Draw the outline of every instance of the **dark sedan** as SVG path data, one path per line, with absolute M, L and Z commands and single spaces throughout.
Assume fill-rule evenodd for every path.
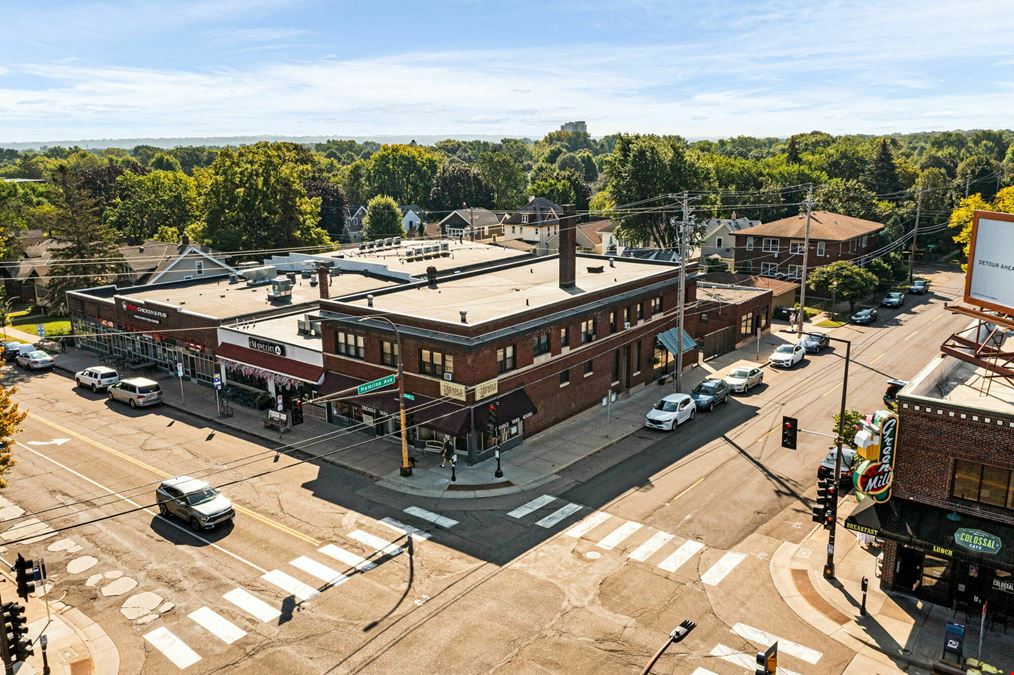
M 878 314 L 876 309 L 872 308 L 863 308 L 852 314 L 851 321 L 853 324 L 864 325 L 868 325 L 873 323 L 877 320 Z
M 813 333 L 808 333 L 801 338 L 800 342 L 807 353 L 819 353 L 830 346 L 830 342 L 829 338 L 826 334 L 817 332 Z
M 728 402 L 729 388 L 725 381 L 720 379 L 707 379 L 695 387 L 690 394 L 698 410 L 704 410 L 713 411 L 716 405 Z
M 918 279 L 913 282 L 909 288 L 909 293 L 914 294 L 925 294 L 928 292 L 929 284 L 928 280 Z

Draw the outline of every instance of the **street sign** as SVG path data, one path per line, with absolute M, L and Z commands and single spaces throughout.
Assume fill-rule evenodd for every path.
M 390 375 L 362 384 L 357 387 L 357 395 L 361 395 L 367 393 L 389 386 L 395 383 L 396 379 L 396 375 Z
M 276 410 L 281 413 L 284 409 L 284 400 L 282 394 L 276 394 Z
M 216 390 L 220 390 L 222 387 L 222 381 L 220 376 L 216 374 L 213 378 L 213 385 Z
M 403 398 L 410 401 L 414 401 L 416 398 L 414 394 L 409 393 L 405 393 Z
M 44 338 L 45 336 L 45 328 L 44 324 L 37 324 L 36 327 L 36 331 L 39 338 Z
M 181 379 L 184 375 L 184 364 L 181 362 L 177 362 L 176 367 L 177 376 Z

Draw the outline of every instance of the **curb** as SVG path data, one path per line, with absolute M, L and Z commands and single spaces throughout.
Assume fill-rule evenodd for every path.
M 95 675 L 102 675 L 106 673 L 114 675 L 119 671 L 120 660 L 118 651 L 115 644 L 102 627 L 77 608 L 70 608 L 59 615 L 63 620 L 87 647 L 90 655 Z

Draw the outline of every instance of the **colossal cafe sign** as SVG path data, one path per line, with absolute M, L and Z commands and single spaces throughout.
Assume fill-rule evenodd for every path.
M 856 491 L 879 502 L 887 502 L 891 497 L 891 490 L 893 482 L 894 465 L 897 433 L 897 415 L 886 415 L 881 421 L 880 428 L 880 455 L 877 461 L 867 460 L 859 464 L 853 475 L 853 480 Z

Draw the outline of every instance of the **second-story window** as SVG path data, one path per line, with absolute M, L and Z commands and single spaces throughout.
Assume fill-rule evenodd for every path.
M 609 316 L 609 320 L 610 332 L 615 333 L 619 328 L 617 324 L 617 315 L 616 311 L 610 311 Z
M 523 213 L 522 215 L 521 213 L 521 222 L 526 225 L 529 221 L 529 217 L 527 213 Z
M 803 250 L 804 242 L 802 241 L 791 241 L 789 245 L 789 254 L 802 254 Z
M 541 333 L 533 336 L 533 356 L 539 356 L 550 352 L 550 338 L 549 333 Z
M 779 249 L 779 240 L 776 238 L 763 238 L 762 248 L 763 252 L 778 253 Z
M 502 374 L 515 369 L 515 348 L 512 344 L 501 348 L 498 348 L 496 353 L 497 357 L 498 373 Z
M 589 319 L 581 322 L 581 340 L 582 344 L 588 343 L 596 339 L 595 326 L 595 319 Z
M 644 309 L 645 303 L 642 301 L 636 305 L 637 316 L 637 320 L 639 321 L 643 320 L 644 316 Z
M 384 340 L 381 341 L 382 348 L 381 353 L 381 358 L 382 364 L 393 367 L 398 366 L 399 354 L 399 345 L 395 342 Z
M 437 377 L 442 377 L 446 373 L 453 373 L 453 356 L 426 349 L 420 349 L 420 373 Z
M 822 257 L 826 256 L 826 243 L 823 241 L 818 241 L 816 249 L 817 256 Z
M 651 311 L 654 316 L 662 312 L 663 306 L 663 300 L 661 294 L 652 299 L 651 304 Z
M 569 327 L 560 327 L 561 345 L 561 349 L 570 347 L 569 334 Z
M 344 356 L 357 359 L 364 359 L 365 355 L 364 344 L 364 336 L 340 331 L 337 334 L 337 353 Z
M 746 236 L 745 250 L 750 251 L 754 250 L 754 237 L 750 236 Z

